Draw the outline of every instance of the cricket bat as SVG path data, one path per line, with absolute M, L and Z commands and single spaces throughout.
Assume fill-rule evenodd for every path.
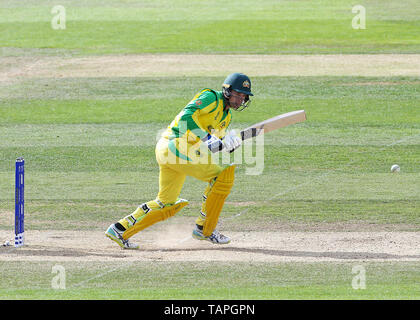
M 255 124 L 245 129 L 240 132 L 240 136 L 242 140 L 251 139 L 249 138 L 255 137 L 261 134 L 264 134 L 277 129 L 285 127 L 289 125 L 298 123 L 306 120 L 306 114 L 304 110 L 298 110 L 279 115 L 261 122 Z

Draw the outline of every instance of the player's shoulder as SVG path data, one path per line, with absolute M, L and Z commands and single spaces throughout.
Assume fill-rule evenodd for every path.
M 195 104 L 202 108 L 208 106 L 213 103 L 221 99 L 221 92 L 206 88 L 207 89 L 204 89 L 198 94 L 196 99 L 195 100 Z

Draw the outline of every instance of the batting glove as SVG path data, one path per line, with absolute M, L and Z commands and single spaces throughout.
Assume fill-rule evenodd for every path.
M 212 153 L 215 153 L 221 151 L 223 148 L 223 143 L 220 139 L 215 136 L 209 134 L 203 138 L 202 139 L 202 140 L 207 146 Z
M 228 133 L 224 138 L 222 141 L 223 142 L 223 146 L 225 151 L 230 153 L 237 149 L 237 148 L 241 146 L 242 142 L 242 141 L 237 135 L 234 129 L 228 132 Z

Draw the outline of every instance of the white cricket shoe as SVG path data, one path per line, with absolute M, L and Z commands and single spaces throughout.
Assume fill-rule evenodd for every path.
M 115 226 L 115 224 L 111 224 L 105 233 L 106 236 L 117 243 L 121 248 L 126 249 L 138 249 L 139 245 L 135 243 L 130 242 L 128 239 L 126 240 L 123 239 L 122 234 Z
M 231 239 L 228 237 L 215 230 L 213 232 L 210 236 L 206 237 L 203 235 L 202 230 L 201 230 L 196 226 L 194 230 L 193 231 L 192 236 L 194 239 L 201 240 L 205 240 L 211 242 L 215 244 L 226 244 L 230 243 Z

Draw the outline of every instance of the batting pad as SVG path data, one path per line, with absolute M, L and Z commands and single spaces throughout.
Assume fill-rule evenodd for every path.
M 222 210 L 225 201 L 230 192 L 234 182 L 234 171 L 236 166 L 232 165 L 223 170 L 217 177 L 209 194 L 206 201 L 206 219 L 203 226 L 203 235 L 207 237 L 211 235 L 216 227 L 218 222 L 219 216 Z
M 141 220 L 137 222 L 123 233 L 123 239 L 126 240 L 135 234 L 144 229 L 156 223 L 164 220 L 169 218 L 173 216 L 184 207 L 190 203 L 184 199 L 180 199 L 172 205 L 168 205 L 160 209 L 152 210 L 147 213 Z

